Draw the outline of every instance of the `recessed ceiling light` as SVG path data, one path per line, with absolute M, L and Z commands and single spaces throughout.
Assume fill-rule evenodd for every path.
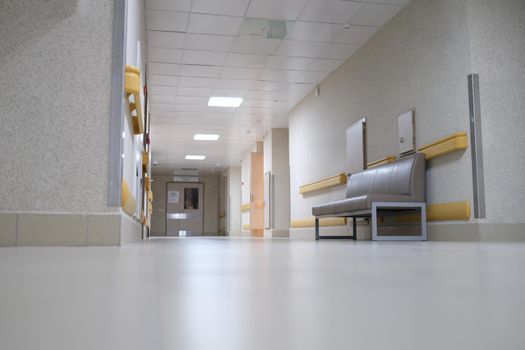
M 205 160 L 206 156 L 202 155 L 186 155 L 185 158 L 187 160 Z
M 240 106 L 243 101 L 243 98 L 235 97 L 210 97 L 208 104 L 208 106 L 217 107 L 233 107 L 235 108 Z
M 206 141 L 216 141 L 219 139 L 220 135 L 214 134 L 195 134 L 193 138 L 193 140 Z

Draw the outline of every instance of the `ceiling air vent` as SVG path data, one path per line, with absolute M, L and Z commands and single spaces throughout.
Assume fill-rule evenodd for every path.
M 263 19 L 245 18 L 241 25 L 240 32 L 240 36 L 269 39 L 283 39 L 286 35 L 293 27 L 294 22 L 281 20 Z

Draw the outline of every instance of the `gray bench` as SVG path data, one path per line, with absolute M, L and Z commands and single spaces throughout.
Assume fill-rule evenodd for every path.
M 425 194 L 425 156 L 419 153 L 414 155 L 399 159 L 395 162 L 386 164 L 354 174 L 349 176 L 346 192 L 346 199 L 326 203 L 314 206 L 311 211 L 315 218 L 315 234 L 316 240 L 323 238 L 348 238 L 348 236 L 319 236 L 319 219 L 326 217 L 353 217 L 353 239 L 356 240 L 356 218 L 363 217 L 368 217 L 372 219 L 372 239 L 377 240 L 387 239 L 392 240 L 400 239 L 415 240 L 426 240 L 426 217 Z M 421 213 L 421 235 L 415 236 L 379 236 L 377 230 L 377 216 L 378 210 L 383 208 L 396 209 L 419 209 Z

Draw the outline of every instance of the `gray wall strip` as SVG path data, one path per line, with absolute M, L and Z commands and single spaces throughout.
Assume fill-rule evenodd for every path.
M 470 134 L 472 158 L 472 165 L 474 205 L 474 214 L 475 218 L 486 218 L 485 196 L 484 181 L 483 160 L 482 141 L 481 120 L 480 99 L 479 78 L 478 74 L 470 74 L 468 77 L 469 101 L 470 123 Z
M 120 207 L 121 203 L 121 183 L 123 168 L 122 160 L 123 144 L 122 134 L 124 122 L 124 81 L 125 61 L 126 39 L 126 12 L 127 0 L 114 0 L 112 51 L 112 82 L 111 95 L 109 141 L 109 168 L 108 191 L 108 206 L 113 207 Z

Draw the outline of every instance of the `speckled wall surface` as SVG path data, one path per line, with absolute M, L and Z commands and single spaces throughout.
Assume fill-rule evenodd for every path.
M 370 40 L 364 47 L 321 83 L 321 96 L 311 94 L 292 111 L 290 120 L 291 206 L 293 220 L 311 216 L 311 205 L 345 197 L 343 186 L 320 193 L 302 196 L 298 194 L 299 186 L 346 170 L 345 157 L 345 129 L 363 116 L 367 116 L 368 162 L 397 152 L 397 116 L 412 107 L 416 107 L 416 142 L 418 147 L 459 131 L 469 131 L 469 119 L 467 74 L 480 73 L 487 204 L 487 219 L 471 221 L 483 223 L 515 223 L 524 222 L 525 191 L 522 190 L 525 167 L 523 152 L 525 145 L 525 2 L 518 0 L 495 1 L 485 0 L 413 0 L 406 8 Z M 427 203 L 433 203 L 467 200 L 473 202 L 471 155 L 469 150 L 433 159 L 427 163 Z
M 521 0 L 469 0 L 472 43 L 472 71 L 480 75 L 480 85 L 482 132 L 484 159 L 487 216 L 489 221 L 504 222 L 525 222 L 525 159 L 524 155 L 525 149 L 525 1 Z
M 290 116 L 291 220 L 311 217 L 311 205 L 345 197 L 344 186 L 303 196 L 298 193 L 299 186 L 342 172 L 346 172 L 345 130 L 364 115 L 367 119 L 368 161 L 379 159 L 389 154 L 398 154 L 397 141 L 397 116 L 411 108 L 416 107 L 416 143 L 418 147 L 459 131 L 469 131 L 467 78 L 470 66 L 469 42 L 466 1 L 452 0 L 414 0 L 352 57 L 320 84 L 320 97 L 311 94 L 294 109 Z M 438 158 L 428 163 L 427 180 L 428 203 L 472 200 L 471 158 L 469 150 Z
M 0 127 L 2 133 L 0 140 L 0 211 L 91 212 L 108 212 L 107 201 L 108 153 L 113 0 L 56 0 L 40 1 L 18 0 L 1 0 L 0 5 Z

